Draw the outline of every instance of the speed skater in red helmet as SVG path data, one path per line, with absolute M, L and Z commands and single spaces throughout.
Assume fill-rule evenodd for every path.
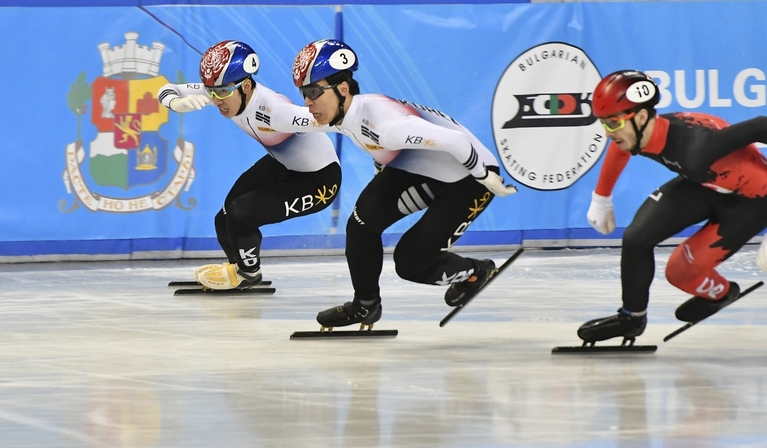
M 584 341 L 592 342 L 616 337 L 633 338 L 642 333 L 646 325 L 650 286 L 655 273 L 654 247 L 693 225 L 703 226 L 675 249 L 666 264 L 665 274 L 668 282 L 693 297 L 677 309 L 676 317 L 685 322 L 697 321 L 712 315 L 738 297 L 740 290 L 738 284 L 726 279 L 715 269 L 767 226 L 767 160 L 754 143 L 767 143 L 767 117 L 762 116 L 731 125 L 722 118 L 698 112 L 681 112 L 658 115 L 655 108 L 660 100 L 659 90 L 652 78 L 637 70 L 621 70 L 605 76 L 595 88 L 592 103 L 594 116 L 600 119 L 607 137 L 611 139 L 587 215 L 588 222 L 600 233 L 609 234 L 617 228 L 612 201 L 613 189 L 632 155 L 639 155 L 654 160 L 678 175 L 661 186 L 646 199 L 623 234 L 621 264 L 622 305 L 617 315 L 587 322 L 577 332 Z M 759 251 L 767 270 L 767 244 Z
M 651 124 L 651 118 L 656 116 L 655 107 L 659 101 L 659 91 L 653 79 L 641 72 L 632 70 L 623 70 L 611 74 L 602 79 L 595 89 L 592 102 L 594 116 L 600 119 L 606 131 L 613 134 L 613 141 L 624 150 L 628 148 L 635 153 L 639 150 L 644 133 Z M 633 137 L 627 133 L 623 135 L 615 134 L 624 127 L 628 121 L 634 132 Z

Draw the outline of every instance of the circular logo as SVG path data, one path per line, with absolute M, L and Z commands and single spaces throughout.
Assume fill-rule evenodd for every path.
M 253 74 L 257 72 L 259 68 L 259 59 L 256 53 L 252 53 L 247 56 L 243 62 L 243 68 L 246 73 Z
M 632 84 L 626 91 L 626 98 L 634 103 L 640 104 L 648 101 L 654 97 L 656 90 L 655 84 L 649 81 L 639 81 Z
M 594 89 L 602 77 L 584 51 L 566 43 L 548 42 L 529 49 L 512 61 L 500 79 L 493 98 L 492 119 L 494 138 L 500 161 L 510 176 L 519 183 L 537 190 L 561 190 L 572 185 L 595 165 L 606 148 L 607 140 L 603 127 L 592 113 L 591 101 Z
M 344 70 L 349 68 L 355 63 L 356 59 L 355 55 L 351 50 L 347 49 L 339 49 L 332 54 L 329 59 L 329 63 L 331 67 L 337 70 Z

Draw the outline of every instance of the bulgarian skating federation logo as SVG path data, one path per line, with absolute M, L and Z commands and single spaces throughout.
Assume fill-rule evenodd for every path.
M 191 196 L 185 206 L 181 201 L 181 192 L 188 192 L 195 176 L 194 163 L 195 148 L 193 144 L 183 139 L 181 130 L 170 155 L 168 141 L 160 136 L 159 128 L 168 121 L 168 109 L 161 105 L 155 95 L 158 89 L 169 82 L 163 75 L 159 75 L 159 65 L 164 47 L 163 43 L 153 42 L 151 48 L 137 44 L 138 33 L 125 33 L 126 43 L 112 48 L 107 42 L 99 45 L 103 63 L 103 74 L 88 86 L 84 72 L 79 76 L 67 96 L 68 105 L 78 118 L 78 139 L 66 146 L 66 166 L 63 177 L 67 193 L 75 195 L 71 206 L 62 198 L 58 208 L 65 213 L 78 209 L 81 204 L 91 211 L 105 211 L 119 213 L 129 213 L 162 209 L 172 204 L 183 209 L 193 209 L 197 201 Z M 91 99 L 90 121 L 96 128 L 96 138 L 88 144 L 88 160 L 82 138 L 82 117 L 87 114 L 87 103 Z M 170 170 L 174 171 L 170 177 L 165 174 Z M 144 189 L 140 194 L 129 192 Z M 126 194 L 115 194 L 122 191 Z
M 572 185 L 595 165 L 605 148 L 607 141 L 603 128 L 592 113 L 591 101 L 593 90 L 602 77 L 583 50 L 565 43 L 549 42 L 529 49 L 513 60 L 502 76 L 496 88 L 492 108 L 492 121 L 495 143 L 501 161 L 509 175 L 518 182 L 536 190 L 560 190 Z

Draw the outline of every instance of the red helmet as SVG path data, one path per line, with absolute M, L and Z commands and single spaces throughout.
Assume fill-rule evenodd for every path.
M 633 110 L 654 107 L 659 101 L 659 90 L 652 78 L 641 72 L 633 70 L 621 70 L 608 75 L 602 79 L 595 89 L 592 102 L 594 116 L 598 118 L 604 118 L 621 114 Z

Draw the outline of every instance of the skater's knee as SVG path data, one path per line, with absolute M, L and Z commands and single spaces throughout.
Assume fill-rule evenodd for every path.
M 666 279 L 673 285 L 683 290 L 690 289 L 692 283 L 696 283 L 710 271 L 714 266 L 704 260 L 696 260 L 696 257 L 692 254 L 691 250 L 685 243 L 676 248 L 669 258 L 665 271 Z
M 395 264 L 395 270 L 398 276 L 403 279 L 408 281 L 420 283 L 418 273 L 416 269 L 413 269 L 413 265 L 401 264 Z
M 635 246 L 642 245 L 643 241 L 641 228 L 632 224 L 627 227 L 623 235 L 622 240 L 622 247 Z
M 406 280 L 420 283 L 423 282 L 423 276 L 426 266 L 422 257 L 415 251 L 403 248 L 403 246 L 399 245 L 394 250 L 393 258 L 395 265 L 395 271 L 399 277 Z
M 649 238 L 644 230 L 640 226 L 632 224 L 626 229 L 622 238 L 622 243 L 623 251 L 644 250 L 653 249 L 656 244 L 653 240 Z
M 346 225 L 346 230 L 347 234 L 355 232 L 361 231 L 361 228 L 364 224 L 357 215 L 356 209 L 354 209 L 348 219 Z
M 692 272 L 690 263 L 678 247 L 669 258 L 665 271 L 665 275 L 668 282 L 675 286 L 679 287 L 689 281 L 691 277 L 697 276 L 697 273 Z
M 346 230 L 347 235 L 380 235 L 383 231 L 379 222 L 375 219 L 375 215 L 361 213 L 355 206 L 355 208 L 347 221 Z
M 226 206 L 225 209 L 226 216 L 229 221 L 233 223 L 238 224 L 246 219 L 248 213 L 248 209 L 244 203 L 240 200 L 235 199 Z
M 226 227 L 226 214 L 225 214 L 223 209 L 222 209 L 215 215 L 214 220 L 214 225 L 216 229 L 225 229 Z
M 259 229 L 259 227 L 265 224 L 262 220 L 260 213 L 244 200 L 236 199 L 226 206 L 226 218 L 227 226 L 232 228 L 237 234 L 242 235 L 252 234 Z

